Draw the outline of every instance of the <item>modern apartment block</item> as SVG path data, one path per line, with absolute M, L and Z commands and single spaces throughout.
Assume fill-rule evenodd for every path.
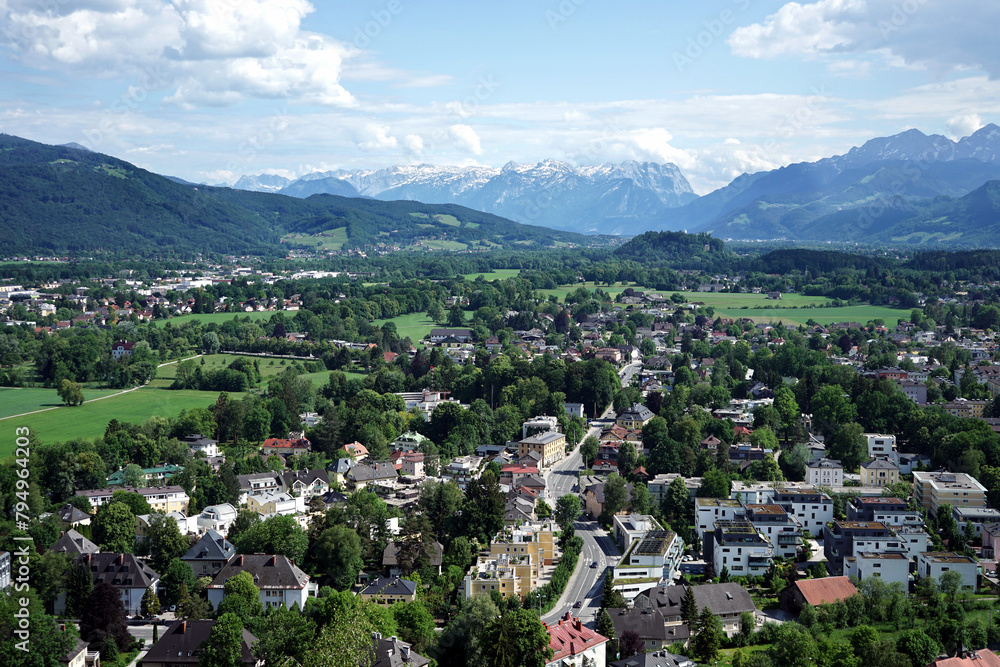
M 913 496 L 918 504 L 935 516 L 938 508 L 943 504 L 951 507 L 986 508 L 986 488 L 975 479 L 966 473 L 913 471 Z
M 720 574 L 725 567 L 732 576 L 756 576 L 765 574 L 769 568 L 774 556 L 774 552 L 770 542 L 750 521 L 742 520 L 716 520 L 714 531 L 708 535 L 705 545 L 705 561 L 713 563 L 716 574 Z

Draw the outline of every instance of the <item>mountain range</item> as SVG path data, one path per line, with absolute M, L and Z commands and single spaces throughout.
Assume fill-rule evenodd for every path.
M 304 198 L 195 184 L 147 171 L 127 162 L 74 145 L 53 146 L 0 133 L 0 255 L 101 253 L 146 256 L 190 256 L 196 253 L 222 253 L 282 256 L 291 248 L 335 250 L 357 248 L 373 250 L 478 250 L 600 244 L 600 239 L 571 232 L 520 224 L 491 214 L 453 204 L 429 204 L 413 201 L 390 202 L 317 193 Z
M 527 224 L 536 224 L 558 229 L 581 230 L 590 233 L 629 234 L 638 226 L 666 211 L 697 199 L 688 182 L 676 165 L 629 161 L 618 164 L 604 164 L 592 167 L 575 167 L 567 163 L 549 159 L 533 165 L 522 165 L 511 162 L 501 168 L 477 166 L 464 167 L 431 165 L 397 166 L 374 170 L 339 170 L 313 173 L 296 180 L 267 174 L 242 176 L 232 187 L 246 190 L 275 192 L 300 197 L 323 193 L 388 200 L 414 200 L 431 203 L 455 203 Z
M 842 155 L 741 176 L 712 193 L 697 197 L 676 165 L 632 162 L 578 168 L 552 159 L 528 166 L 510 163 L 501 168 L 417 165 L 371 170 L 342 170 L 312 173 L 296 180 L 266 175 L 240 177 L 234 188 L 271 191 L 302 197 L 321 192 L 386 200 L 409 199 L 431 202 L 453 202 L 522 222 L 586 232 L 631 235 L 652 230 L 682 230 L 711 233 L 719 238 L 744 240 L 838 241 L 966 244 L 996 243 L 996 212 L 983 204 L 994 187 L 986 185 L 1000 178 L 1000 127 L 991 124 L 958 141 L 913 130 L 871 140 Z M 964 200 L 977 192 L 974 203 Z

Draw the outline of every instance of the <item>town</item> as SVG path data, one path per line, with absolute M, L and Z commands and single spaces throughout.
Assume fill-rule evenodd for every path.
M 0 582 L 3 618 L 14 627 L 21 607 L 29 609 L 32 653 L 40 665 L 440 665 L 755 665 L 928 665 L 947 655 L 949 667 L 985 661 L 1000 632 L 993 620 L 1000 535 L 1000 379 L 997 365 L 998 275 L 898 267 L 891 294 L 878 271 L 825 269 L 806 253 L 803 268 L 775 271 L 668 268 L 591 266 L 511 270 L 381 282 L 380 263 L 349 271 L 274 269 L 241 261 L 68 278 L 73 265 L 17 263 L 0 286 L 3 422 L 21 430 L 0 470 L 6 519 L 0 526 Z M 24 637 L 9 636 L 8 655 Z

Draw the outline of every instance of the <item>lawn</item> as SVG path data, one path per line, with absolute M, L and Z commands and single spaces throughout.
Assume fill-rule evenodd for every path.
M 174 326 L 178 326 L 186 322 L 195 321 L 199 321 L 204 324 L 211 323 L 221 324 L 225 322 L 231 321 L 235 318 L 242 320 L 249 317 L 251 321 L 257 321 L 267 319 L 275 313 L 272 311 L 257 311 L 246 313 L 212 313 L 190 314 L 173 317 L 168 320 L 152 320 L 155 325 L 161 325 L 165 322 L 170 321 Z
M 262 379 L 262 383 L 266 383 L 269 378 L 280 374 L 289 366 L 296 361 L 304 362 L 306 360 L 297 360 L 224 353 L 223 354 L 205 355 L 193 360 L 197 364 L 201 364 L 201 359 L 206 360 L 202 367 L 203 371 L 217 370 L 227 367 L 235 360 L 242 357 L 252 362 L 257 360 Z M 149 386 L 165 388 L 169 386 L 176 376 L 177 364 L 171 364 L 158 368 L 157 377 L 151 382 Z
M 336 228 L 315 234 L 295 234 L 287 235 L 281 239 L 282 242 L 319 248 L 323 250 L 332 251 L 340 250 L 348 240 L 347 226 Z
M 384 319 L 372 321 L 372 325 L 380 327 L 388 321 L 392 321 L 395 324 L 399 338 L 408 337 L 413 341 L 415 346 L 419 347 L 418 341 L 426 337 L 430 332 L 432 328 L 439 326 L 431 320 L 425 313 L 411 313 L 393 318 L 389 320 Z
M 420 240 L 410 247 L 416 249 L 445 250 L 458 251 L 462 251 L 468 248 L 467 244 L 461 242 L 448 240 Z
M 874 319 L 884 319 L 888 327 L 893 327 L 902 319 L 908 319 L 911 310 L 869 305 L 839 307 L 787 309 L 775 308 L 767 309 L 743 308 L 731 308 L 717 309 L 715 314 L 733 318 L 749 317 L 756 322 L 780 322 L 793 325 L 805 325 L 810 318 L 823 326 L 834 322 L 857 322 L 864 324 Z
M 323 371 L 315 373 L 307 374 L 299 376 L 310 381 L 314 387 L 319 388 L 327 384 L 328 382 L 331 371 Z M 344 372 L 348 380 L 355 379 L 359 379 L 363 380 L 367 376 L 363 373 L 351 372 Z
M 154 387 L 145 387 L 121 395 L 72 407 L 62 407 L 42 413 L 0 421 L 10 427 L 27 427 L 44 442 L 63 441 L 74 438 L 94 438 L 103 435 L 109 421 L 115 419 L 124 422 L 141 423 L 153 416 L 175 417 L 181 410 L 213 405 L 219 393 L 188 390 L 173 391 Z M 0 459 L 10 454 L 14 446 L 13 438 L 0 440 Z M 241 398 L 243 394 L 231 393 L 232 398 Z
M 57 393 L 55 388 L 18 388 L 0 387 L 0 419 L 27 412 L 64 405 Z M 84 388 L 84 400 L 89 400 L 114 393 L 120 390 L 101 390 Z
M 520 269 L 496 269 L 490 272 L 484 272 L 465 274 L 462 276 L 469 281 L 474 281 L 481 277 L 487 281 L 501 280 L 518 276 L 520 272 Z

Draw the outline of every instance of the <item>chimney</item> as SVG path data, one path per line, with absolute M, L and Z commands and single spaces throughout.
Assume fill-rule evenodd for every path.
M 406 645 L 401 647 L 401 654 L 404 661 L 408 661 L 410 654 L 410 646 Z
M 185 634 L 186 632 L 187 624 L 187 620 L 183 620 L 181 624 L 180 629 L 180 634 Z

